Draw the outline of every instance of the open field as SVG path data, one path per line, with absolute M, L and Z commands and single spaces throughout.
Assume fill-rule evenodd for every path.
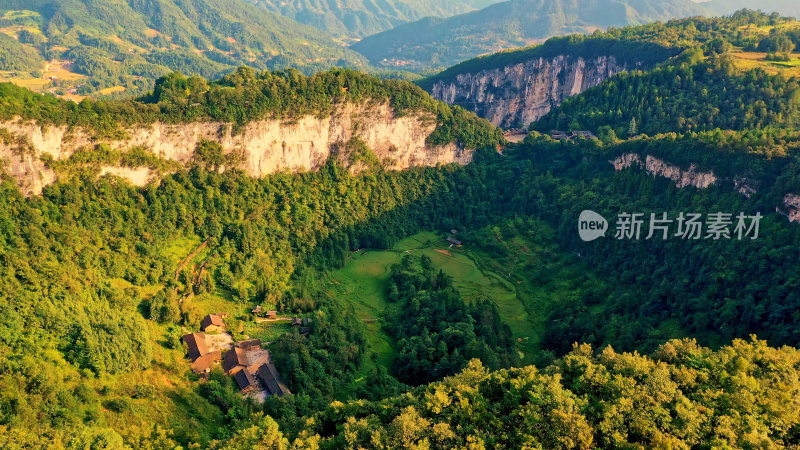
M 330 274 L 328 278 L 328 294 L 352 306 L 358 315 L 367 325 L 370 342 L 378 356 L 378 362 L 388 367 L 395 356 L 391 338 L 380 328 L 381 315 L 388 305 L 385 290 L 391 266 L 400 262 L 405 254 L 424 254 L 431 258 L 435 266 L 453 278 L 455 286 L 469 302 L 481 296 L 489 297 L 497 304 L 504 321 L 510 326 L 524 360 L 528 360 L 533 357 L 541 338 L 540 321 L 531 315 L 524 299 L 519 297 L 517 286 L 479 261 L 488 256 L 467 248 L 449 248 L 449 244 L 437 233 L 423 232 L 399 242 L 393 249 L 384 251 L 363 250 L 353 254 L 344 268 Z
M 198 246 L 203 242 L 198 238 L 192 238 L 182 237 L 171 241 L 170 245 L 163 250 L 163 256 L 167 257 L 171 266 L 177 268 L 178 264 Z
M 84 84 L 88 77 L 84 75 L 71 71 L 70 66 L 58 61 L 45 62 L 41 70 L 41 77 L 35 76 L 29 73 L 14 71 L 0 71 L 0 82 L 9 82 L 39 93 L 50 93 L 65 99 L 80 102 L 85 96 L 66 92 Z M 114 87 L 108 89 L 100 95 L 109 95 L 123 91 L 123 87 Z
M 97 92 L 98 95 L 111 95 L 117 93 L 121 93 L 126 91 L 126 88 L 122 86 L 116 86 L 104 89 L 103 89 Z
M 259 339 L 263 342 L 272 342 L 276 340 L 282 335 L 291 332 L 291 319 L 284 320 L 257 323 L 255 322 L 244 322 L 244 331 L 243 336 L 238 333 L 234 333 L 234 337 L 238 340 L 251 339 Z
M 389 275 L 389 267 L 401 260 L 401 254 L 394 251 L 361 251 L 353 254 L 345 267 L 332 273 L 328 277 L 328 294 L 353 307 L 358 317 L 366 324 L 368 341 L 372 349 L 378 356 L 377 363 L 386 367 L 390 367 L 396 353 L 392 343 L 392 339 L 383 331 L 379 320 L 388 303 L 385 296 L 384 287 Z
M 800 76 L 800 54 L 796 53 L 790 55 L 792 59 L 789 61 L 770 61 L 766 60 L 767 54 L 762 52 L 735 52 L 731 54 L 734 56 L 737 67 L 748 70 L 758 68 L 764 69 L 767 73 L 775 75 L 782 75 L 787 77 Z

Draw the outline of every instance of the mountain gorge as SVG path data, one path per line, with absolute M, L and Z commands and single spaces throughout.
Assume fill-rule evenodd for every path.
M 800 41 L 800 24 L 792 20 L 781 20 L 756 13 L 741 11 L 728 18 L 693 18 L 676 20 L 666 24 L 657 23 L 635 28 L 639 31 L 633 35 L 629 27 L 594 33 L 591 38 L 576 36 L 549 39 L 544 44 L 518 50 L 507 51 L 466 61 L 418 82 L 425 89 L 436 98 L 468 109 L 504 128 L 528 127 L 541 119 L 556 106 L 574 96 L 599 85 L 613 85 L 615 77 L 621 74 L 647 72 L 658 66 L 673 64 L 676 56 L 697 45 L 712 47 L 723 41 L 732 46 L 714 49 L 725 54 L 731 66 L 759 64 L 760 69 L 789 78 L 797 75 L 792 63 L 772 62 L 764 53 L 757 53 L 774 39 L 782 39 L 782 33 L 765 34 L 761 29 L 744 25 L 753 21 L 764 27 L 784 31 L 789 49 L 796 48 Z M 545 131 L 544 126 L 559 129 L 575 127 L 577 122 L 589 127 L 585 120 L 574 121 L 561 110 L 559 118 L 552 115 L 538 130 Z M 608 120 L 604 118 L 592 125 L 596 127 Z
M 513 0 L 492 5 L 482 10 L 446 19 L 429 18 L 368 37 L 353 45 L 353 49 L 363 54 L 376 66 L 415 69 L 448 67 L 475 56 L 500 50 L 539 43 L 552 36 L 595 31 L 595 30 L 703 14 L 706 10 L 688 0 L 655 1 L 651 0 L 621 1 L 615 0 Z

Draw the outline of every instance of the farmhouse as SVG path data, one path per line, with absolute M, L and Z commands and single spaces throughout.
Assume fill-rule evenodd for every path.
M 250 340 L 245 340 L 241 341 L 238 343 L 238 347 L 243 350 L 248 351 L 251 349 L 260 349 L 261 344 L 261 340 L 259 339 L 248 339 Z
M 277 311 L 275 310 L 268 310 L 266 314 L 266 317 L 269 319 L 275 319 L 277 316 Z
M 194 362 L 200 357 L 209 353 L 209 351 L 205 339 L 205 333 L 192 333 L 183 336 L 182 339 L 187 346 L 187 353 L 190 360 Z
M 254 372 L 259 365 L 269 361 L 269 352 L 262 349 L 260 340 L 256 339 L 240 342 L 237 347 L 230 350 L 224 355 L 223 368 L 226 374 L 235 374 L 244 369 Z
M 264 363 L 258 369 L 257 374 L 266 389 L 270 395 L 282 396 L 291 394 L 290 390 L 284 385 L 276 368 L 272 363 Z
M 197 374 L 209 373 L 214 364 L 221 361 L 222 359 L 221 351 L 217 350 L 206 354 L 201 356 L 195 360 L 191 366 L 192 371 Z
M 257 305 L 251 312 L 253 313 L 251 314 L 257 315 L 261 314 L 263 310 L 262 305 Z
M 250 365 L 247 351 L 240 348 L 233 348 L 224 355 L 223 368 L 226 374 L 234 374 Z
M 459 247 L 462 246 L 462 242 L 454 237 L 453 236 L 449 236 L 448 238 L 447 236 L 447 241 L 454 245 Z
M 221 331 L 225 329 L 225 325 L 223 321 L 224 315 L 218 314 L 209 314 L 202 319 L 201 324 L 201 330 L 207 332 L 212 332 Z
M 597 139 L 597 136 L 595 135 L 590 131 L 573 131 L 571 137 L 573 139 Z
M 241 370 L 234 375 L 234 379 L 237 385 L 242 393 L 247 393 L 252 391 L 256 389 L 255 380 L 251 373 L 245 370 Z
M 574 139 L 598 139 L 596 135 L 590 131 L 580 130 L 574 130 L 569 136 L 566 132 L 554 130 L 550 132 L 550 136 L 553 140 L 564 141 L 568 141 Z

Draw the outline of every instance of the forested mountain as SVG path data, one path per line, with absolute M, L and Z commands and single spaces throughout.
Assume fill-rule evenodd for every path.
M 490 6 L 482 10 L 446 19 L 428 18 L 368 37 L 351 47 L 368 57 L 371 63 L 377 66 L 412 69 L 435 68 L 446 67 L 479 55 L 505 49 L 530 45 L 554 36 L 582 32 L 591 32 L 598 29 L 667 20 L 674 18 L 705 14 L 706 10 L 688 0 L 512 0 Z
M 794 21 L 743 11 L 728 19 L 682 20 L 557 40 L 530 52 L 544 59 L 567 47 L 593 56 L 609 44 L 621 61 L 644 61 L 640 67 L 607 79 L 550 109 L 520 143 L 505 142 L 499 130 L 462 108 L 440 103 L 412 84 L 337 68 L 307 77 L 297 70 L 260 71 L 242 67 L 216 81 L 173 73 L 159 79 L 152 91 L 135 99 L 70 102 L 0 83 L 0 313 L 0 446 L 11 448 L 707 448 L 776 448 L 800 446 L 800 331 L 800 79 L 792 73 L 798 37 Z M 257 396 L 215 365 L 196 372 L 180 336 L 197 331 L 210 313 L 221 320 L 224 332 L 205 330 L 210 342 L 250 347 L 256 337 L 292 394 Z M 375 139 L 418 125 L 419 152 L 470 151 L 470 164 L 413 164 L 396 171 L 390 162 L 409 149 L 387 144 L 379 159 Z M 243 139 L 258 140 L 268 156 L 323 155 L 316 167 L 255 172 L 264 162 Z M 589 241 L 580 236 L 579 217 L 587 209 L 609 220 L 605 236 Z M 17 185 L 21 176 L 40 180 L 41 192 L 23 192 Z M 125 181 L 144 169 L 157 174 L 137 187 Z M 522 55 L 515 52 L 465 64 L 502 63 Z M 625 227 L 625 218 L 642 217 L 640 234 Z M 309 141 L 307 130 L 326 136 L 325 146 Z M 164 140 L 183 156 L 175 159 L 162 149 Z M 550 129 L 577 133 L 568 140 Z
M 700 3 L 704 7 L 717 14 L 726 15 L 745 8 L 753 10 L 759 10 L 768 13 L 776 12 L 791 17 L 800 18 L 800 4 L 793 0 L 712 0 Z
M 677 56 L 689 49 L 705 46 L 715 54 L 722 55 L 730 68 L 759 68 L 771 75 L 798 76 L 796 50 L 800 41 L 800 22 L 758 12 L 743 10 L 722 18 L 696 17 L 634 27 L 619 28 L 586 36 L 575 35 L 548 39 L 544 44 L 517 50 L 502 52 L 466 61 L 417 83 L 436 98 L 468 109 L 498 125 L 508 128 L 526 127 L 539 120 L 567 99 L 599 85 L 613 86 L 615 77 L 655 76 L 668 66 L 671 77 L 675 75 L 675 59 L 690 58 L 688 54 Z M 617 109 L 640 97 L 618 95 L 607 103 Z M 562 129 L 571 123 L 554 121 L 552 115 L 537 128 L 543 131 L 547 126 Z M 684 95 L 681 87 L 659 87 L 670 90 L 677 95 Z M 651 80 L 645 83 L 653 88 L 663 83 Z M 601 104 L 598 97 L 588 103 Z M 669 100 L 648 98 L 650 102 Z M 666 129 L 677 130 L 671 123 Z M 654 71 L 650 71 L 656 66 L 663 66 Z
M 56 87 L 77 88 L 77 93 L 90 93 L 107 88 L 122 87 L 135 91 L 151 87 L 155 79 L 173 70 L 206 77 L 217 77 L 243 64 L 261 69 L 295 67 L 310 71 L 339 66 L 364 67 L 363 57 L 345 49 L 328 34 L 257 7 L 242 0 L 204 0 L 194 1 L 176 0 L 134 1 L 110 0 L 102 1 L 80 0 L 9 0 L 0 4 L 0 26 L 3 32 L 3 48 L 0 71 L 18 71 L 17 77 L 26 80 L 25 74 L 41 77 L 46 72 L 45 61 L 70 62 L 62 67 L 74 73 L 89 77 L 72 80 L 64 72 L 47 74 L 56 79 Z
M 341 38 L 356 39 L 375 34 L 405 23 L 414 21 L 427 17 L 447 17 L 483 8 L 499 0 L 449 0 L 432 2 L 423 0 L 388 0 L 384 1 L 364 0 L 299 0 L 290 2 L 274 0 L 248 0 L 271 11 L 284 15 L 302 23 L 321 29 Z

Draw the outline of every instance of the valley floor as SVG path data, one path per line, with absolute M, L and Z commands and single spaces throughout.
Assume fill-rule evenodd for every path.
M 550 301 L 564 301 L 577 286 L 592 280 L 578 261 L 555 256 L 543 242 L 536 242 L 515 233 L 505 237 L 486 229 L 470 235 L 480 237 L 475 244 L 465 243 L 460 249 L 447 242 L 445 233 L 423 232 L 406 238 L 388 250 L 360 250 L 352 254 L 344 268 L 330 273 L 326 279 L 326 292 L 332 297 L 350 306 L 367 326 L 369 341 L 378 356 L 377 363 L 389 368 L 395 356 L 393 341 L 381 326 L 387 308 L 391 308 L 386 292 L 391 266 L 400 263 L 405 254 L 428 256 L 433 261 L 434 267 L 453 278 L 453 284 L 467 301 L 472 302 L 481 296 L 489 298 L 497 304 L 503 321 L 510 326 L 522 363 L 529 364 L 539 361 L 544 322 Z M 492 248 L 500 254 L 490 255 L 485 244 L 480 244 L 480 239 L 491 239 Z

